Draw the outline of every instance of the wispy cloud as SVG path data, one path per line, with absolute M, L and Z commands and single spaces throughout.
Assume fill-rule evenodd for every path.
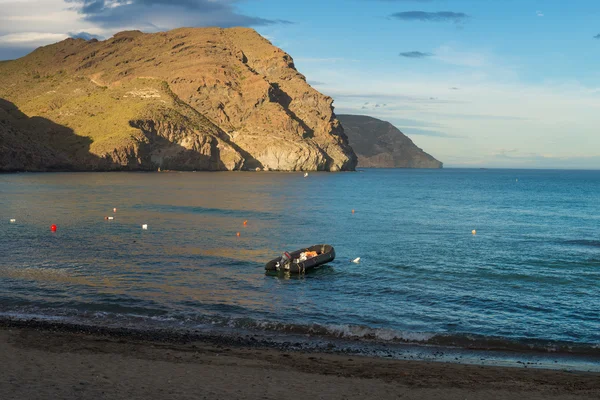
M 373 92 L 366 91 L 364 92 L 350 92 L 343 90 L 337 90 L 333 88 L 327 91 L 327 94 L 335 98 L 344 99 L 349 99 L 352 101 L 363 101 L 373 99 L 381 101 L 374 103 L 365 103 L 365 105 L 369 104 L 375 106 L 375 104 L 384 104 L 388 107 L 393 102 L 404 102 L 415 105 L 424 103 L 428 104 L 437 103 L 435 104 L 457 103 L 461 102 L 457 100 L 447 100 L 434 98 L 430 96 L 419 96 L 403 95 L 395 93 L 388 93 L 383 91 Z
M 482 114 L 456 113 L 447 113 L 439 112 L 437 115 L 442 118 L 449 120 L 454 120 L 471 121 L 475 120 L 486 121 L 527 121 L 530 119 L 526 117 L 506 115 Z
M 464 138 L 461 136 L 448 134 L 443 132 L 427 129 L 410 127 L 402 129 L 403 133 L 409 136 L 413 135 L 424 136 L 434 137 L 447 138 Z
M 536 15 L 539 17 L 544 17 L 544 13 L 541 11 L 536 11 Z
M 0 36 L 0 44 L 4 45 L 13 46 L 36 45 L 40 43 L 56 42 L 67 38 L 69 36 L 66 34 L 57 33 L 35 32 L 21 32 L 19 33 L 13 33 L 5 35 Z
M 425 129 L 430 131 L 435 130 L 439 131 L 439 130 L 444 128 L 444 125 L 429 121 L 418 120 L 414 119 L 406 118 L 400 118 L 393 116 L 380 116 L 381 119 L 387 120 L 393 124 L 400 129 L 403 129 L 409 127 L 421 129 Z
M 400 56 L 407 58 L 424 58 L 433 56 L 433 53 L 416 51 L 410 51 L 408 52 L 402 52 L 401 51 Z
M 490 153 L 482 155 L 482 157 L 478 162 L 478 164 L 494 167 L 499 166 L 499 167 L 536 168 L 585 169 L 600 169 L 600 156 L 574 155 L 559 155 L 548 153 L 527 152 L 512 148 L 510 149 L 498 149 Z
M 383 108 L 387 107 L 387 104 L 373 103 L 374 104 L 367 102 L 361 107 L 361 110 L 376 109 Z
M 596 39 L 600 39 L 600 33 L 598 34 L 592 38 Z
M 0 60 L 13 59 L 24 56 L 38 46 L 49 44 L 67 38 L 66 30 L 75 31 L 88 30 L 90 27 L 78 22 L 78 17 L 75 12 L 66 10 L 63 0 L 38 0 L 18 1 L 14 0 L 0 1 L 2 8 L 0 15 Z
M 437 12 L 413 11 L 407 11 L 405 12 L 398 12 L 391 15 L 390 17 L 400 20 L 407 21 L 414 21 L 437 22 L 449 22 L 460 23 L 465 21 L 470 18 L 467 14 L 460 12 L 445 11 Z
M 513 157 L 518 155 L 518 149 L 514 148 L 507 149 L 505 148 L 499 148 L 501 149 L 496 149 L 491 155 L 495 157 L 506 157 L 508 158 Z

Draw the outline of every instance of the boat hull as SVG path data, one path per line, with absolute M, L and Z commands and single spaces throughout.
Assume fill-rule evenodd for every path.
M 297 263 L 293 261 L 285 267 L 277 266 L 278 262 L 280 261 L 280 257 L 274 259 L 268 262 L 265 266 L 266 271 L 281 271 L 296 274 L 302 274 L 335 260 L 335 251 L 332 246 L 325 244 L 320 244 L 305 248 L 289 253 L 293 260 L 299 259 L 301 253 L 308 251 L 316 251 L 319 255 Z

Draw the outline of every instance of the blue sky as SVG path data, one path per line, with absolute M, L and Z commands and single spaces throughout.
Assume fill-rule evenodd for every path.
M 3 13 L 0 17 L 0 59 L 19 57 L 39 45 L 50 43 L 83 32 L 105 38 L 120 30 L 135 28 L 147 31 L 165 30 L 181 26 L 252 26 L 274 43 L 292 55 L 299 70 L 316 89 L 335 98 L 336 112 L 369 115 L 390 121 L 412 138 L 414 142 L 450 167 L 600 168 L 600 2 L 589 0 L 566 1 L 562 0 L 295 0 L 67 0 L 0 0 Z

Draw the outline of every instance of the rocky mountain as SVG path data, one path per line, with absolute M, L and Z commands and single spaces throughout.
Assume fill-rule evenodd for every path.
M 19 60 L 0 62 L 0 170 L 154 170 L 158 168 L 184 170 L 354 170 L 357 160 L 342 127 L 333 112 L 332 99 L 314 90 L 295 68 L 292 58 L 250 28 L 183 28 L 167 32 L 145 34 L 138 31 L 122 32 L 105 41 L 70 39 L 40 48 Z
M 337 115 L 352 146 L 358 157 L 358 166 L 376 168 L 443 168 L 443 163 L 426 153 L 414 144 L 411 139 L 406 136 L 394 126 L 388 122 L 367 116 L 355 115 Z

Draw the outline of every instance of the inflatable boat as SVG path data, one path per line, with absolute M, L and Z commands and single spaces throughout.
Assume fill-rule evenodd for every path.
M 331 245 L 325 244 L 320 244 L 295 251 L 290 253 L 286 252 L 281 256 L 268 262 L 264 268 L 268 271 L 279 271 L 302 274 L 334 260 L 335 258 L 335 250 Z

